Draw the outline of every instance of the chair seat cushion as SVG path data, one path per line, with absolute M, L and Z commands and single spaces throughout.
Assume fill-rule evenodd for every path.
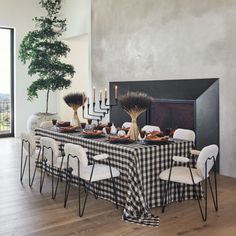
M 187 167 L 177 166 L 179 167 L 173 167 L 171 173 L 170 181 L 179 183 L 183 183 L 191 185 L 193 184 L 189 168 Z M 203 180 L 201 176 L 199 176 L 197 169 L 191 168 L 192 173 L 195 184 L 200 182 Z M 170 169 L 165 169 L 167 170 L 162 171 L 159 176 L 160 178 L 160 179 L 168 181 Z
M 110 169 L 108 165 L 99 164 L 95 164 L 91 181 L 92 182 L 100 180 L 108 179 L 111 178 Z M 80 177 L 83 179 L 88 181 L 90 178 L 91 173 L 93 165 L 89 165 L 86 167 L 81 168 L 80 173 Z M 118 177 L 120 174 L 120 172 L 115 168 L 111 167 L 112 172 L 112 176 L 114 177 Z M 72 174 L 74 175 L 78 175 L 78 170 L 73 170 Z

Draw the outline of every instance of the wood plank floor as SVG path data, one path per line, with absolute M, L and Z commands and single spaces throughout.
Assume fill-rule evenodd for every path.
M 19 180 L 20 152 L 20 143 L 18 139 L 9 138 L 7 139 L 0 139 L 0 235 L 33 235 L 44 236 L 79 235 L 84 236 L 101 235 L 106 236 L 110 235 L 115 236 L 129 235 L 130 236 L 153 235 L 169 236 L 176 235 L 193 236 L 197 235 L 232 236 L 236 236 L 236 179 L 222 176 L 219 176 L 219 212 L 214 212 L 211 202 L 209 204 L 209 213 L 208 220 L 205 224 L 201 219 L 198 207 L 196 201 L 186 201 L 182 203 L 177 203 L 167 206 L 165 213 L 161 213 L 160 208 L 153 209 L 153 213 L 161 217 L 160 228 L 146 227 L 124 222 L 121 219 L 122 209 L 116 209 L 113 204 L 103 200 L 96 200 L 91 195 L 88 199 L 88 202 L 84 217 L 78 217 L 78 205 L 77 201 L 76 188 L 72 188 L 68 204 L 67 209 L 63 208 L 64 183 L 59 186 L 58 193 L 56 200 L 51 200 L 50 189 L 50 177 L 46 177 L 43 192 L 41 195 L 38 190 L 39 182 L 37 178 L 32 189 L 28 187 L 27 178 L 24 179 L 24 184 L 22 185 Z

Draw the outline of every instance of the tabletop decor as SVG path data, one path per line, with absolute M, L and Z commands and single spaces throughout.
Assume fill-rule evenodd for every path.
M 104 100 L 103 97 L 103 92 L 104 91 L 100 90 L 99 95 L 99 99 L 97 102 L 96 97 L 96 89 L 94 86 L 92 91 L 93 96 L 92 97 L 92 101 L 90 105 L 90 100 L 88 96 L 87 101 L 87 113 L 90 117 L 92 120 L 96 120 L 98 125 L 106 115 L 108 115 L 112 108 L 113 107 L 118 105 L 118 86 L 116 86 L 114 87 L 115 91 L 115 96 L 114 98 L 115 102 L 113 103 L 108 104 L 108 92 L 106 88 L 105 87 Z M 87 118 L 85 115 L 85 106 L 83 106 L 82 109 L 82 114 L 84 119 L 88 119 Z
M 79 107 L 83 106 L 87 98 L 86 97 L 84 93 L 70 93 L 63 97 L 63 98 L 66 104 L 73 109 L 74 113 L 71 123 L 72 126 L 77 126 L 78 128 L 82 128 L 78 115 L 77 111 L 79 108 Z
M 132 140 L 136 140 L 138 139 L 139 131 L 137 124 L 137 120 L 138 116 L 142 113 L 147 109 L 148 109 L 151 104 L 152 100 L 152 98 L 146 94 L 145 93 L 137 92 L 129 92 L 118 99 L 121 106 L 130 116 L 132 120 L 131 126 L 129 130 L 128 134 Z

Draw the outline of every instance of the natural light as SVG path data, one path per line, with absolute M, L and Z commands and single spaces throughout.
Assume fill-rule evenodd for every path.
M 10 100 L 11 74 L 11 31 L 8 29 L 0 28 L 0 81 L 0 133 L 5 133 L 10 131 Z

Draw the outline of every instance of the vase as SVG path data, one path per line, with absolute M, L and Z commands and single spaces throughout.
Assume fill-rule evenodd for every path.
M 54 119 L 57 119 L 58 121 L 59 117 L 58 114 L 54 113 L 37 113 L 30 115 L 30 116 L 27 120 L 27 131 L 31 133 L 34 133 L 35 129 L 41 126 L 40 125 L 40 124 L 45 121 L 50 121 Z

